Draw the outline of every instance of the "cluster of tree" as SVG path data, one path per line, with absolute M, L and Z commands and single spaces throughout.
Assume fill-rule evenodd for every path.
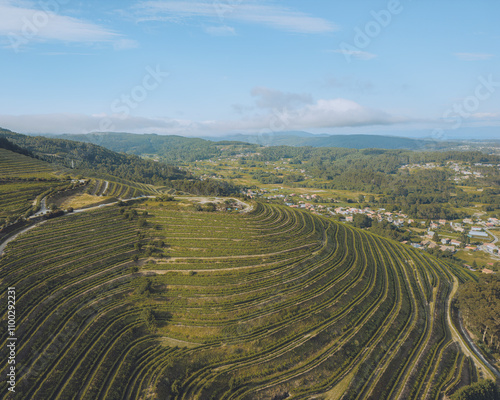
M 74 168 L 82 172 L 91 171 L 95 173 L 107 174 L 129 180 L 158 185 L 164 184 L 169 180 L 184 179 L 190 175 L 174 166 L 143 159 L 137 156 L 120 154 L 93 144 L 60 139 L 51 139 L 40 136 L 35 137 L 13 133 L 0 132 L 0 136 L 35 155 L 40 159 L 69 168 Z
M 260 171 L 258 171 L 253 174 L 252 178 L 258 180 L 259 183 L 264 184 L 279 184 L 283 183 L 283 177 L 280 177 L 272 173 L 268 172 Z
M 475 202 L 488 203 L 489 211 L 500 208 L 500 189 L 493 189 L 470 193 L 464 191 L 453 182 L 451 173 L 438 168 L 418 170 L 410 173 L 407 169 L 401 169 L 402 166 L 415 163 L 422 164 L 431 162 L 444 165 L 449 161 L 468 162 L 471 166 L 475 163 L 499 163 L 500 159 L 498 156 L 484 154 L 476 151 L 462 152 L 449 151 L 445 152 L 415 152 L 404 150 L 365 149 L 361 150 L 338 148 L 318 148 L 278 146 L 263 148 L 255 158 L 261 161 L 276 161 L 286 158 L 296 160 L 308 161 L 304 167 L 309 175 L 319 179 L 322 183 L 307 181 L 293 184 L 295 186 L 342 190 L 363 191 L 378 194 L 377 199 L 371 198 L 370 203 L 377 204 L 381 207 L 398 209 L 414 218 L 431 219 L 458 219 L 466 216 L 456 212 L 452 208 L 466 207 Z M 500 185 L 500 173 L 495 174 L 490 167 L 488 176 L 480 182 L 490 186 Z M 281 177 L 263 173 L 253 175 L 262 183 L 280 183 Z
M 495 384 L 492 380 L 482 380 L 477 382 L 459 389 L 458 391 L 451 396 L 451 400 L 500 400 L 500 394 Z
M 465 324 L 471 331 L 477 334 L 479 339 L 492 351 L 497 352 L 500 350 L 500 278 L 494 275 L 482 278 L 479 282 L 470 281 L 460 286 L 458 293 L 458 305 Z
M 185 192 L 197 195 L 211 196 L 229 196 L 238 194 L 241 190 L 236 186 L 231 183 L 220 180 L 208 179 L 202 180 L 186 179 L 169 182 L 167 186 L 172 187 L 179 191 Z
M 34 158 L 35 158 L 33 154 L 29 151 L 11 142 L 5 137 L 0 136 L 0 148 L 1 148 L 14 152 Z M 0 135 L 2 132 L 2 130 L 0 130 Z
M 401 241 L 410 239 L 410 233 L 406 230 L 399 228 L 393 224 L 385 220 L 380 221 L 376 220 L 373 220 L 364 214 L 356 214 L 353 218 L 353 223 L 355 227 L 362 228 L 369 228 L 370 231 L 377 234 L 394 240 Z

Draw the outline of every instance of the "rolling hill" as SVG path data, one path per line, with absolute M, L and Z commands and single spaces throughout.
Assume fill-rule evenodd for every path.
M 359 149 L 375 148 L 380 149 L 395 150 L 399 149 L 412 150 L 421 150 L 446 148 L 451 145 L 449 142 L 437 143 L 439 142 L 422 139 L 413 139 L 394 136 L 355 134 L 343 135 L 311 134 L 306 132 L 294 131 L 289 132 L 281 132 L 265 133 L 260 135 L 254 134 L 243 134 L 227 135 L 220 137 L 214 137 L 206 138 L 214 141 L 225 140 L 232 140 L 258 144 L 266 146 L 279 146 L 284 145 L 297 147 L 301 146 L 322 147 L 333 147 Z
M 204 199 L 180 197 L 176 201 L 146 200 L 131 206 L 114 206 L 50 220 L 9 244 L 0 262 L 1 293 L 4 298 L 8 287 L 15 287 L 18 295 L 16 308 L 19 369 L 16 390 L 21 398 L 52 399 L 217 399 L 221 400 L 308 399 L 436 399 L 489 374 L 479 361 L 468 357 L 466 347 L 457 336 L 449 314 L 450 300 L 459 282 L 472 279 L 468 273 L 414 249 L 346 225 L 286 207 L 257 203 L 248 204 L 245 210 L 208 212 L 198 211 L 192 205 Z M 5 337 L 0 350 L 0 355 L 7 359 Z M 11 398 L 2 380 L 2 398 Z
M 192 138 L 169 135 L 121 133 L 110 132 L 101 133 L 54 135 L 46 135 L 50 137 L 96 144 L 117 152 L 139 155 L 152 154 L 160 156 L 167 161 L 192 161 L 211 158 L 238 152 L 256 152 L 261 146 L 332 147 L 359 149 L 375 148 L 393 150 L 436 150 L 448 148 L 454 144 L 447 142 L 441 143 L 429 140 L 421 140 L 390 136 L 364 135 L 317 135 L 304 132 L 282 132 L 267 134 L 239 134 L 199 138 Z
M 236 153 L 243 148 L 251 151 L 256 149 L 258 146 L 245 143 L 225 140 L 217 143 L 199 138 L 190 138 L 172 135 L 140 134 L 122 133 L 111 132 L 107 133 L 72 134 L 60 135 L 46 135 L 49 137 L 95 144 L 117 152 L 138 155 L 158 155 L 168 162 L 183 161 L 194 161 L 198 159 L 206 159 L 214 157 L 218 157 L 224 154 Z

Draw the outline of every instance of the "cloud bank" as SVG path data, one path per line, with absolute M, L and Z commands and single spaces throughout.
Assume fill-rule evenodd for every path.
M 251 93 L 255 100 L 255 106 L 243 108 L 240 117 L 236 119 L 226 119 L 197 121 L 166 118 L 153 118 L 104 114 L 88 115 L 76 114 L 10 115 L 0 115 L 0 126 L 9 129 L 23 133 L 84 133 L 100 131 L 124 131 L 134 133 L 142 133 L 149 132 L 163 134 L 202 135 L 213 135 L 238 132 L 284 131 L 291 130 L 306 130 L 318 128 L 330 128 L 392 125 L 409 122 L 408 118 L 391 115 L 383 111 L 363 106 L 351 100 L 341 98 L 313 100 L 312 96 L 308 94 L 287 93 L 264 87 L 255 87 Z

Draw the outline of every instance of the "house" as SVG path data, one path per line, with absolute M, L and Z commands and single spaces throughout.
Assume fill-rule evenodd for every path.
M 467 246 L 466 245 L 465 250 L 472 251 L 476 251 L 477 249 L 477 247 L 475 246 Z
M 450 239 L 448 238 L 443 238 L 442 240 L 441 238 L 441 243 L 444 245 L 446 245 L 450 243 Z
M 441 219 L 438 221 L 440 225 L 446 225 L 446 220 L 445 219 Z
M 461 242 L 457 240 L 451 240 L 450 243 L 451 245 L 456 246 L 457 246 L 457 247 L 461 245 Z
M 456 252 L 456 248 L 453 246 L 446 246 L 442 245 L 444 246 L 440 246 L 440 250 L 443 251 L 451 251 L 452 253 Z
M 491 243 L 486 243 L 488 244 L 483 245 L 483 250 L 491 254 L 495 254 L 498 253 L 498 248 L 495 244 Z

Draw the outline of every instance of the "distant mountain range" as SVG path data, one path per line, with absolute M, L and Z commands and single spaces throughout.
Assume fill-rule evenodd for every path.
M 266 146 L 278 146 L 282 145 L 295 146 L 330 147 L 338 147 L 360 149 L 370 148 L 391 149 L 421 150 L 447 148 L 451 145 L 455 145 L 457 143 L 442 142 L 426 139 L 414 139 L 394 136 L 372 135 L 359 134 L 347 135 L 312 134 L 307 132 L 295 131 L 288 132 L 257 134 L 241 134 L 227 135 L 220 137 L 206 137 L 206 139 L 213 141 L 230 140 L 258 144 Z
M 116 152 L 138 155 L 158 155 L 166 162 L 192 161 L 217 157 L 248 151 L 256 151 L 260 146 L 327 147 L 358 149 L 408 150 L 417 151 L 470 150 L 472 149 L 489 152 L 489 148 L 497 153 L 500 148 L 500 141 L 492 139 L 486 140 L 455 140 L 443 141 L 428 139 L 415 139 L 406 137 L 382 135 L 354 134 L 348 135 L 313 134 L 307 132 L 297 131 L 259 134 L 234 134 L 221 136 L 201 137 L 188 137 L 173 135 L 145 134 L 136 134 L 120 132 L 106 132 L 102 133 L 42 135 L 46 137 L 63 139 L 95 144 Z
M 263 134 L 237 134 L 218 136 L 194 138 L 170 135 L 144 134 L 136 134 L 116 132 L 78 134 L 44 135 L 48 137 L 72 140 L 96 144 L 100 145 L 114 151 L 140 155 L 145 154 L 157 154 L 164 155 L 170 151 L 180 152 L 188 158 L 198 159 L 210 153 L 217 153 L 216 148 L 228 142 L 232 144 L 249 144 L 265 146 L 280 146 L 284 145 L 298 147 L 306 146 L 317 147 L 339 147 L 357 149 L 375 148 L 384 149 L 429 150 L 438 150 L 457 146 L 456 142 L 443 142 L 426 139 L 414 139 L 394 136 L 372 135 L 342 135 L 314 134 L 298 131 Z

